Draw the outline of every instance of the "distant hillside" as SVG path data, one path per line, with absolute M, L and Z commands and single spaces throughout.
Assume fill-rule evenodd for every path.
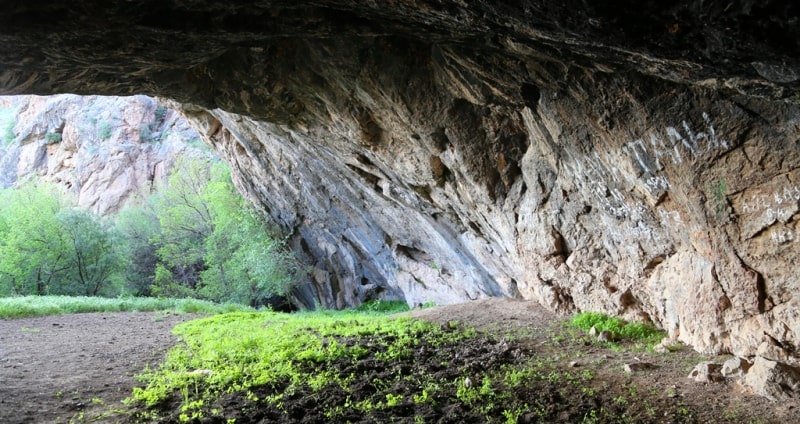
M 144 96 L 120 97 L 58 95 L 49 97 L 31 96 L 0 97 L 0 188 L 8 188 L 20 181 L 36 176 L 57 183 L 73 194 L 79 205 L 102 215 L 113 214 L 128 202 L 150 193 L 158 182 L 167 176 L 177 157 L 181 155 L 212 155 L 211 150 L 204 145 L 197 134 L 178 113 L 162 106 L 154 99 Z

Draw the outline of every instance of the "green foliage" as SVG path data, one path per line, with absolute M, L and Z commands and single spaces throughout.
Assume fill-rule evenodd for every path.
M 120 236 L 116 247 L 122 262 L 123 275 L 127 292 L 135 296 L 147 296 L 154 295 L 150 288 L 154 284 L 158 259 L 157 253 L 158 247 L 154 242 L 160 231 L 160 221 L 152 208 L 146 205 L 142 207 L 128 208 L 121 211 L 116 217 L 115 230 Z
M 164 106 L 160 104 L 158 104 L 154 112 L 155 119 L 155 123 L 158 125 L 162 124 L 165 118 L 168 111 L 168 109 Z
M 102 220 L 87 211 L 71 208 L 53 185 L 33 182 L 23 185 L 20 189 L 0 190 L 0 236 L 0 295 L 60 294 L 67 295 L 115 295 L 120 292 L 114 281 L 120 262 L 113 244 L 113 235 Z
M 60 226 L 61 246 L 65 247 L 64 264 L 64 269 L 58 280 L 54 281 L 50 293 L 93 296 L 104 295 L 116 295 L 119 291 L 119 287 L 111 287 L 121 268 L 121 261 L 113 244 L 115 235 L 101 218 L 84 210 L 74 209 L 62 209 L 57 214 L 56 218 Z
M 152 142 L 153 140 L 153 130 L 152 130 L 150 125 L 148 124 L 144 124 L 140 126 L 140 131 L 139 135 L 140 141 L 145 143 Z
M 58 296 L 25 296 L 21 297 L 14 297 L 0 298 L 0 319 L 6 319 L 77 313 L 99 312 L 146 311 L 168 311 L 180 313 L 196 313 L 215 314 L 250 310 L 247 306 L 231 304 L 216 304 L 211 302 L 194 299 L 159 299 L 142 297 L 138 298 L 124 297 L 116 298 Z
M 64 268 L 68 250 L 61 237 L 62 227 L 56 216 L 64 203 L 61 197 L 52 185 L 31 182 L 18 189 L 0 190 L 0 294 L 7 295 L 48 294 L 50 283 L 57 279 Z
M 713 210 L 713 216 L 718 220 L 724 220 L 727 215 L 728 207 L 726 196 L 727 192 L 727 186 L 724 178 L 720 178 L 714 183 L 708 185 L 708 192 L 710 193 L 709 202 Z
M 296 267 L 293 255 L 284 247 L 277 234 L 262 217 L 255 213 L 236 191 L 231 180 L 229 169 L 220 162 L 187 159 L 177 165 L 179 171 L 170 176 L 166 186 L 154 203 L 161 230 L 157 238 L 159 246 L 157 254 L 163 266 L 172 273 L 172 282 L 166 278 L 156 281 L 156 287 L 174 289 L 175 283 L 192 290 L 197 296 L 219 302 L 236 302 L 257 306 L 273 295 L 286 295 L 291 287 Z
M 384 313 L 391 314 L 409 311 L 409 308 L 405 301 L 395 301 L 373 300 L 361 304 L 354 310 L 360 312 L 367 312 Z
M 610 317 L 602 313 L 590 312 L 583 312 L 575 316 L 571 321 L 571 325 L 577 328 L 588 331 L 591 327 L 595 327 L 599 331 L 609 331 L 616 338 L 620 338 L 652 344 L 658 343 L 663 337 L 664 333 L 651 325 L 639 323 L 630 323 L 618 318 Z
M 96 128 L 96 134 L 99 139 L 104 140 L 110 138 L 113 129 L 112 125 L 107 121 L 103 120 L 101 121 L 97 121 Z
M 14 130 L 16 124 L 17 110 L 10 108 L 2 108 L 0 111 L 0 128 L 2 131 L 2 146 L 9 146 L 15 141 L 16 137 Z
M 123 293 L 144 296 L 201 298 L 217 302 L 236 302 L 253 306 L 265 304 L 274 295 L 287 296 L 298 270 L 293 256 L 284 245 L 277 232 L 238 195 L 231 181 L 229 170 L 220 162 L 200 159 L 185 159 L 168 179 L 162 190 L 139 206 L 126 209 L 119 214 L 114 225 L 87 211 L 74 208 L 53 186 L 34 181 L 17 189 L 0 190 L 0 296 L 53 295 L 117 296 Z
M 60 143 L 62 140 L 62 134 L 57 132 L 47 132 L 45 135 L 45 139 L 47 144 L 53 144 Z
M 315 392 L 335 384 L 346 391 L 355 383 L 355 375 L 334 373 L 333 364 L 342 358 L 385 361 L 388 367 L 391 360 L 368 357 L 369 351 L 359 344 L 347 341 L 369 338 L 386 350 L 408 351 L 424 342 L 432 344 L 455 343 L 471 336 L 460 332 L 447 332 L 432 323 L 404 318 L 394 319 L 375 313 L 321 311 L 312 313 L 282 314 L 269 312 L 228 314 L 187 322 L 176 327 L 174 332 L 182 338 L 182 343 L 171 350 L 160 368 L 138 376 L 147 386 L 134 389 L 132 400 L 150 408 L 177 394 L 184 410 L 192 409 L 192 405 L 210 405 L 223 393 L 238 393 L 254 400 L 253 390 L 265 387 L 282 387 L 280 394 L 309 389 Z M 401 404 L 406 398 L 421 403 L 434 403 L 432 390 L 442 389 L 431 380 L 417 396 L 390 392 L 391 383 L 370 397 L 343 405 L 331 406 L 329 413 L 332 419 L 348 409 L 369 413 L 376 409 L 392 408 Z M 283 395 L 275 393 L 264 400 L 278 405 Z M 213 416 L 213 410 L 206 408 L 202 411 Z

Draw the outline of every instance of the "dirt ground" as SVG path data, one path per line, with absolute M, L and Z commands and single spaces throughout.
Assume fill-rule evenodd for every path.
M 170 333 L 173 326 L 196 316 L 152 313 L 83 314 L 0 321 L 0 423 L 117 422 L 121 416 L 114 412 L 125 409 L 120 401 L 129 395 L 136 382 L 132 377 L 147 365 L 154 366 L 162 359 L 165 351 L 177 341 Z M 655 354 L 627 349 L 612 349 L 583 341 L 565 327 L 563 320 L 533 303 L 503 299 L 489 299 L 463 304 L 412 311 L 409 315 L 442 323 L 457 321 L 495 335 L 508 334 L 534 354 L 554 358 L 565 367 L 592 370 L 605 399 L 620 399 L 621 403 L 607 407 L 638 412 L 630 422 L 680 422 L 781 423 L 800 422 L 800 406 L 790 403 L 775 403 L 749 394 L 735 383 L 698 384 L 686 378 L 692 367 L 703 360 L 725 361 L 726 357 L 706 358 L 687 348 L 667 354 Z M 623 364 L 648 361 L 654 368 L 630 374 L 623 371 Z M 573 399 L 560 399 L 565 402 L 586 402 L 585 396 L 576 392 Z M 645 409 L 658 415 L 645 415 Z
M 0 423 L 10 424 L 23 423 L 56 423 L 83 422 L 85 417 L 97 416 L 99 411 L 111 411 L 122 407 L 121 401 L 130 395 L 135 382 L 132 377 L 146 366 L 154 366 L 162 360 L 166 350 L 177 341 L 170 331 L 177 324 L 198 316 L 158 313 L 97 313 L 65 315 L 0 321 Z

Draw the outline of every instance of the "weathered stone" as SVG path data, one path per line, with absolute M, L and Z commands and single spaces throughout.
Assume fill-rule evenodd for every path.
M 757 394 L 768 398 L 774 401 L 800 398 L 800 369 L 793 367 L 774 361 L 760 357 L 756 357 L 752 365 L 742 380 L 743 385 L 750 387 Z
M 592 326 L 589 330 L 588 332 L 589 336 L 595 337 L 598 336 L 598 331 L 596 327 L 597 326 Z
M 143 96 L 115 97 L 61 95 L 48 97 L 28 96 L 2 97 L 0 107 L 8 111 L 15 121 L 12 130 L 16 138 L 0 147 L 0 187 L 7 188 L 34 175 L 62 186 L 75 197 L 78 205 L 102 215 L 118 212 L 127 202 L 138 200 L 151 193 L 158 184 L 164 181 L 179 156 L 202 154 L 200 150 L 189 147 L 187 141 L 200 139 L 181 115 L 160 106 L 154 99 Z
M 196 0 L 143 5 L 135 0 L 93 0 L 74 7 L 35 1 L 1 10 L 0 91 L 7 93 L 151 93 L 175 99 L 199 131 L 232 165 L 236 185 L 290 233 L 292 243 L 314 274 L 293 293 L 299 304 L 339 307 L 378 297 L 444 304 L 491 296 L 531 298 L 556 311 L 593 310 L 658 324 L 675 338 L 705 353 L 755 354 L 766 332 L 795 358 L 800 344 L 800 301 L 795 266 L 800 258 L 800 148 L 800 80 L 800 28 L 796 8 L 779 1 L 718 3 L 697 1 L 597 3 L 545 0 L 513 2 L 414 1 L 222 2 Z
M 702 383 L 710 383 L 722 381 L 723 377 L 721 373 L 722 365 L 705 361 L 707 362 L 702 362 L 696 365 L 689 374 L 687 378 L 693 379 L 695 382 Z
M 773 338 L 767 336 L 763 342 L 758 347 L 756 351 L 757 356 L 774 361 L 786 363 L 796 367 L 800 366 L 800 360 L 792 355 L 792 353 L 782 346 Z
M 598 334 L 597 339 L 600 342 L 610 342 L 614 341 L 614 337 L 612 333 L 609 331 L 603 330 L 605 331 L 602 331 Z
M 720 371 L 721 375 L 726 378 L 738 378 L 743 376 L 749 369 L 752 365 L 752 362 L 744 358 L 738 357 L 734 357 L 724 362 Z
M 634 362 L 630 363 L 623 364 L 623 370 L 628 373 L 633 373 L 654 368 L 656 368 L 654 364 L 646 362 Z

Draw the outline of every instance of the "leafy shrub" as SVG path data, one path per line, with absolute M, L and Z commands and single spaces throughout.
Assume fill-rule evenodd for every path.
M 360 312 L 383 313 L 388 314 L 404 312 L 409 310 L 408 305 L 403 301 L 374 300 L 363 303 L 354 310 Z
M 111 124 L 104 120 L 99 122 L 97 125 L 97 135 L 101 140 L 105 140 L 110 138 L 113 128 Z
M 605 314 L 594 312 L 584 312 L 575 316 L 571 321 L 572 326 L 584 330 L 588 330 L 594 327 L 599 331 L 608 331 L 616 338 L 628 339 L 636 341 L 641 341 L 649 344 L 659 342 L 663 337 L 664 333 L 656 328 L 652 324 L 630 323 L 619 318 L 611 317 Z
M 3 135 L 3 139 L 4 145 L 9 145 L 15 140 L 16 136 L 14 132 L 14 128 L 16 124 L 16 120 L 11 120 L 7 122 L 7 123 L 4 129 Z
M 61 133 L 53 132 L 47 132 L 45 135 L 45 139 L 47 144 L 53 144 L 60 143 L 62 140 L 62 135 Z

